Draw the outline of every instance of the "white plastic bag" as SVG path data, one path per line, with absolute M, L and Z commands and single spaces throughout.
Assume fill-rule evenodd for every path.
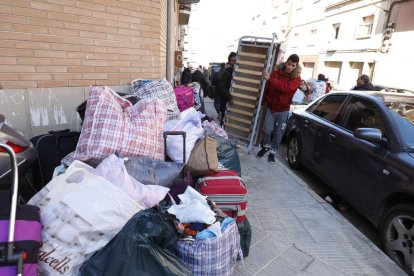
M 197 140 L 204 135 L 204 130 L 201 125 L 201 121 L 197 111 L 192 107 L 185 110 L 180 114 L 182 120 L 175 120 L 166 122 L 165 131 L 186 131 L 186 163 Z M 183 141 L 181 136 L 167 136 L 167 155 L 175 162 L 179 163 L 183 163 Z
M 39 255 L 39 274 L 44 275 L 77 275 L 80 265 L 92 255 L 95 251 L 100 249 L 116 235 L 130 218 L 141 209 L 126 193 L 105 179 L 92 173 L 94 169 L 76 160 L 68 169 L 67 172 L 54 178 L 39 192 L 30 200 L 29 204 L 38 206 L 41 212 L 42 232 L 42 244 Z
M 168 210 L 169 214 L 174 214 L 181 223 L 193 223 L 197 222 L 209 224 L 213 224 L 215 221 L 215 213 L 211 209 L 207 202 L 206 197 L 197 192 L 196 190 L 189 186 L 188 186 L 185 192 L 178 196 L 182 202 L 178 205 L 174 203 Z
M 120 188 L 125 192 L 137 203 L 141 206 L 141 209 L 147 209 L 152 207 L 159 203 L 166 195 L 171 189 L 157 185 L 145 185 L 139 182 L 134 178 L 129 175 L 124 164 L 123 159 L 119 158 L 114 155 L 110 155 L 110 156 L 103 160 L 100 165 L 96 168 L 94 173 L 103 177 L 107 180 Z

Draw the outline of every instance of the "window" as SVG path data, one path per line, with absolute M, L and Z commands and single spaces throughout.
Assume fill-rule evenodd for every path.
M 318 30 L 315 29 L 311 30 L 309 39 L 308 44 L 309 45 L 315 45 L 316 43 L 316 39 L 317 31 Z
M 375 128 L 380 129 L 384 137 L 386 137 L 386 129 L 384 121 L 382 116 L 376 105 L 372 102 L 366 99 L 354 96 L 349 103 L 348 108 L 347 117 L 344 122 L 344 127 L 352 132 L 353 132 L 358 128 Z
M 340 23 L 335 23 L 337 24 L 333 24 L 334 34 L 334 39 L 338 39 L 339 35 L 340 27 Z
M 341 107 L 343 103 L 347 96 L 345 95 L 330 95 L 326 97 L 317 102 L 308 109 L 309 112 L 311 112 L 317 116 L 329 121 L 333 123 L 337 123 L 339 119 Z
M 363 24 L 356 27 L 355 32 L 355 36 L 354 34 L 355 39 L 368 38 L 371 36 L 372 31 L 373 27 L 373 24 L 374 16 L 372 15 L 361 18 L 363 19 Z

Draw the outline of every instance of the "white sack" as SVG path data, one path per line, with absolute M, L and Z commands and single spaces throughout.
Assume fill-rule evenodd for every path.
M 80 266 L 85 261 L 97 250 L 101 248 L 115 236 L 132 216 L 141 210 L 138 204 L 131 199 L 126 193 L 102 177 L 95 175 L 92 168 L 78 161 L 74 161 L 65 173 L 54 178 L 40 191 L 30 199 L 29 204 L 38 206 L 41 212 L 42 232 L 42 244 L 39 255 L 39 275 L 77 275 Z M 60 265 L 51 265 L 53 259 L 58 261 Z M 54 260 L 53 264 L 57 264 Z
M 142 209 L 147 209 L 152 207 L 158 204 L 166 195 L 171 189 L 157 185 L 145 185 L 139 182 L 134 178 L 129 175 L 124 164 L 123 159 L 119 158 L 114 155 L 110 155 L 110 156 L 103 160 L 99 166 L 95 170 L 95 174 L 103 177 L 110 182 L 117 186 L 130 196 L 134 201 L 140 205 Z
M 168 121 L 165 127 L 165 131 L 186 131 L 186 163 L 197 140 L 204 135 L 204 130 L 201 125 L 201 121 L 199 117 L 198 112 L 192 107 L 185 110 L 180 114 L 182 120 L 176 120 Z M 175 162 L 179 163 L 183 163 L 183 143 L 182 136 L 177 136 L 173 135 L 167 137 L 167 155 Z

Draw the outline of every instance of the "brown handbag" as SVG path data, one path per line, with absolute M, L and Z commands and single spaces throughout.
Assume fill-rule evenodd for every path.
M 186 169 L 191 172 L 195 176 L 204 176 L 216 173 L 218 172 L 218 160 L 216 146 L 217 148 L 217 143 L 215 139 L 205 134 L 205 137 L 197 142 L 192 151 L 186 166 Z

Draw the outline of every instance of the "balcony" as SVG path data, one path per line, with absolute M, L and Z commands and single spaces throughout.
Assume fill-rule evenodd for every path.
M 191 12 L 191 5 L 186 5 L 182 4 L 180 5 L 179 6 L 179 25 L 188 25 Z

